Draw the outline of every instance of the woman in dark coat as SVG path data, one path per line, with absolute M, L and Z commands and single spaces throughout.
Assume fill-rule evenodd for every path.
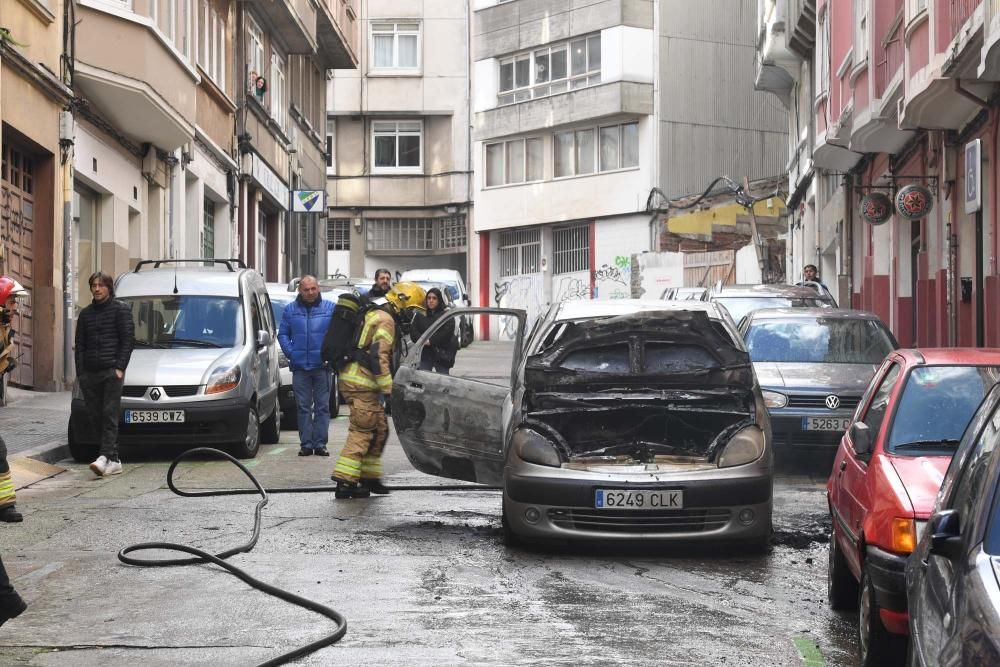
M 454 327 L 444 326 L 436 331 L 426 343 L 421 353 L 420 370 L 433 370 L 442 374 L 449 374 L 449 369 L 454 365 L 458 344 L 457 338 L 454 331 Z M 415 314 L 411 327 L 411 338 L 415 343 L 426 330 L 430 328 L 445 312 L 443 297 L 439 288 L 431 288 L 427 291 L 425 299 L 426 314 L 421 313 Z

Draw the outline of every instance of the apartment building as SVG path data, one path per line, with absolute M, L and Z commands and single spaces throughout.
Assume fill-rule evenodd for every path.
M 413 268 L 444 268 L 458 270 L 469 280 L 469 228 L 472 216 L 470 112 L 469 5 L 465 0 L 442 0 L 437 2 L 361 1 L 360 64 L 356 69 L 335 71 L 329 86 L 327 189 L 328 193 L 328 275 L 372 276 L 376 268 L 387 268 L 394 273 Z
M 672 234 L 661 211 L 669 209 L 667 200 L 703 191 L 717 175 L 753 180 L 784 172 L 785 112 L 766 95 L 754 92 L 751 83 L 754 2 L 703 2 L 695 13 L 687 2 L 666 0 L 514 1 L 474 0 L 473 27 L 475 215 L 473 248 L 479 259 L 477 289 L 480 303 L 525 308 L 533 319 L 552 302 L 570 299 L 607 299 L 660 294 L 665 287 L 682 284 L 684 268 L 680 253 L 658 254 Z
M 65 165 L 66 153 L 60 143 L 60 116 L 72 97 L 61 58 L 64 45 L 63 0 L 6 0 L 0 4 L 0 26 L 7 31 L 0 35 L 0 235 L 0 274 L 12 276 L 28 289 L 28 297 L 21 300 L 12 324 L 17 333 L 17 366 L 8 380 L 17 384 L 51 390 L 60 388 L 64 373 L 64 342 L 60 335 L 65 321 L 64 296 L 64 187 L 71 178 Z
M 788 263 L 817 263 L 827 284 L 836 271 L 842 302 L 874 311 L 889 324 L 902 345 L 999 345 L 1000 337 L 1000 273 L 998 269 L 997 191 L 998 111 L 995 96 L 1000 71 L 1000 3 L 980 0 L 895 0 L 834 3 L 827 0 L 762 0 L 760 15 L 769 16 L 759 54 L 760 61 L 797 73 L 794 114 L 802 123 L 801 133 L 790 142 L 790 181 L 796 218 L 792 225 L 803 234 Z M 781 93 L 772 82 L 758 81 L 759 87 Z

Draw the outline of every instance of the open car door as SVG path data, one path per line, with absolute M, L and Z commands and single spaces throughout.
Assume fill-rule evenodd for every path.
M 407 458 L 416 469 L 432 475 L 493 485 L 501 485 L 504 465 L 503 444 L 504 431 L 503 414 L 505 405 L 509 405 L 513 374 L 520 360 L 526 317 L 524 310 L 493 308 L 460 308 L 447 310 L 412 346 L 394 377 L 391 401 L 392 421 Z M 461 319 L 479 315 L 480 322 L 488 322 L 468 347 L 459 348 L 457 339 L 451 349 L 455 350 L 455 362 L 448 374 L 421 369 L 421 355 L 429 341 L 442 329 L 459 336 Z

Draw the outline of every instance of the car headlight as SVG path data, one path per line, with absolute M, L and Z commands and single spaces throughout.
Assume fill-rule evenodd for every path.
M 233 389 L 238 386 L 240 380 L 241 374 L 239 366 L 221 367 L 213 370 L 209 377 L 205 393 L 212 394 L 225 392 Z
M 782 408 L 786 406 L 788 402 L 788 397 L 785 395 L 777 392 L 764 390 L 762 394 L 766 408 Z
M 549 440 L 534 430 L 527 428 L 520 428 L 513 434 L 511 444 L 516 455 L 524 461 L 541 465 L 556 467 L 561 467 L 561 458 L 555 445 Z
M 279 352 L 277 357 L 278 363 L 278 368 L 286 368 L 290 365 L 286 356 L 283 352 Z
M 747 464 L 757 460 L 763 454 L 765 441 L 763 432 L 757 426 L 749 426 L 736 433 L 725 446 L 717 460 L 718 468 L 724 468 Z
M 912 518 L 907 518 L 898 517 L 892 519 L 891 532 L 892 550 L 898 553 L 908 554 L 914 551 L 917 539 L 917 534 L 915 523 Z

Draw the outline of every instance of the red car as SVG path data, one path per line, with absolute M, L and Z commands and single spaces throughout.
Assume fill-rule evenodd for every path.
M 828 600 L 833 609 L 859 608 L 858 635 L 862 666 L 902 664 L 905 659 L 908 625 L 904 567 L 929 516 L 949 461 L 979 403 L 1000 376 L 1000 349 L 952 349 L 898 350 L 888 355 L 872 379 L 840 444 L 827 485 L 832 531 L 829 545 Z

